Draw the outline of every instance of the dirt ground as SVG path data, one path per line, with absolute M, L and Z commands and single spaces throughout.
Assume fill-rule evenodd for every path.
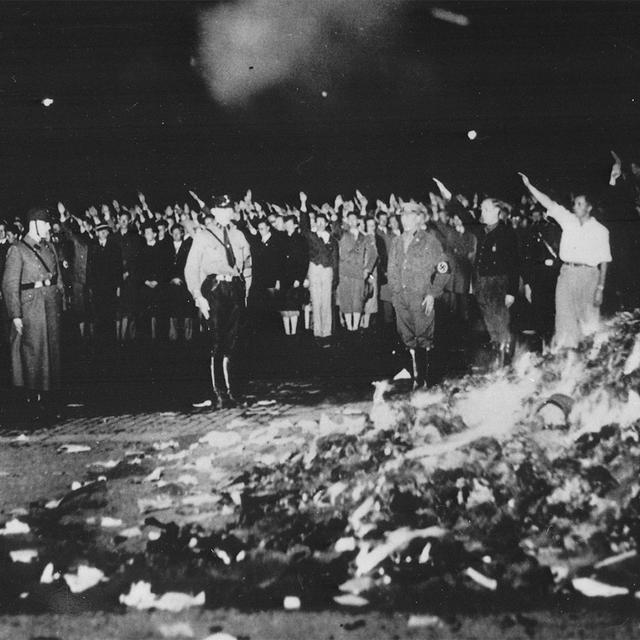
M 105 555 L 123 552 L 132 556 L 143 553 L 147 540 L 149 515 L 161 523 L 199 523 L 216 528 L 201 497 L 214 491 L 217 483 L 241 473 L 258 460 L 277 460 L 295 448 L 302 449 L 323 420 L 341 421 L 354 419 L 370 410 L 372 393 L 371 381 L 398 367 L 393 355 L 366 352 L 364 343 L 354 342 L 321 356 L 305 345 L 291 347 L 290 358 L 261 379 L 253 379 L 247 390 L 252 403 L 247 407 L 215 411 L 193 411 L 188 403 L 205 389 L 203 368 L 189 359 L 159 355 L 146 377 L 147 365 L 126 354 L 116 354 L 106 368 L 92 373 L 90 364 L 70 372 L 72 380 L 65 400 L 45 411 L 24 409 L 13 411 L 11 395 L 5 395 L 0 433 L 0 525 L 15 517 L 28 520 L 34 513 L 46 514 L 47 504 L 59 500 L 68 505 L 64 529 L 39 529 L 37 534 L 4 537 L 2 551 L 35 548 L 39 556 L 24 568 L 24 575 L 38 578 L 49 561 L 61 569 L 82 563 L 95 564 Z M 212 603 L 176 613 L 101 607 L 100 595 L 69 594 L 68 590 L 51 590 L 43 594 L 24 593 L 25 607 L 5 608 L 0 614 L 0 638 L 82 640 L 162 638 L 272 639 L 449 638 L 631 638 L 640 634 L 640 617 L 632 607 L 562 608 L 562 603 L 543 611 L 478 613 L 443 617 L 423 614 L 429 603 L 420 603 L 420 611 L 379 611 L 349 607 L 324 610 L 302 604 L 299 610 L 285 611 L 283 607 L 230 609 Z M 172 495 L 172 504 L 157 510 L 141 510 L 140 501 L 154 499 L 181 484 L 187 487 Z M 123 543 L 113 537 L 117 531 L 137 526 L 142 533 Z M 99 526 L 103 516 L 119 521 L 118 530 Z M 316 375 L 308 375 L 310 356 L 325 358 L 315 362 Z M 273 360 L 266 352 L 259 366 L 265 371 Z M 212 432 L 219 434 L 208 442 L 200 440 Z M 92 483 L 78 491 L 77 484 Z M 67 532 L 78 531 L 77 540 Z

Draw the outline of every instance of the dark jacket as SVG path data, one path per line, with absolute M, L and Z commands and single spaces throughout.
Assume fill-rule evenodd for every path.
M 309 262 L 321 266 L 333 268 L 334 274 L 334 283 L 337 283 L 337 278 L 339 262 L 339 255 L 338 244 L 336 239 L 329 229 L 329 239 L 327 243 L 315 233 L 311 231 L 309 212 L 301 212 L 300 219 L 300 224 L 301 232 L 307 243 L 309 256 Z
M 561 265 L 559 257 L 559 247 L 562 230 L 555 222 L 545 221 L 531 224 L 528 228 L 528 233 L 523 247 L 522 264 L 523 279 L 525 284 L 532 284 L 536 278 L 536 274 L 542 270 L 558 273 Z
M 283 251 L 282 288 L 289 288 L 297 279 L 301 285 L 306 278 L 309 264 L 309 256 L 308 247 L 303 236 L 299 231 L 295 231 L 291 236 L 285 235 L 283 239 Z
M 160 285 L 167 282 L 170 267 L 166 245 L 157 242 L 152 246 L 144 243 L 141 249 L 138 260 L 138 266 L 137 281 L 139 285 L 143 285 L 147 281 L 157 281 Z
M 280 234 L 276 234 L 272 232 L 265 243 L 259 234 L 255 236 L 251 236 L 250 248 L 253 262 L 253 286 L 265 289 L 275 287 L 276 281 L 281 281 L 283 276 L 283 263 L 284 249 Z
M 518 241 L 514 229 L 502 223 L 498 223 L 491 231 L 485 229 L 480 233 L 475 268 L 476 277 L 495 276 L 507 276 L 507 294 L 514 296 L 518 293 L 520 270 L 518 250 Z
M 122 283 L 122 258 L 120 248 L 110 235 L 103 248 L 96 240 L 90 247 L 89 252 L 87 272 L 87 283 L 94 295 L 101 297 L 105 296 L 112 297 L 117 289 Z
M 124 278 L 135 277 L 139 255 L 143 242 L 142 237 L 130 229 L 127 233 L 123 234 L 117 229 L 111 237 L 114 241 L 120 247 L 122 259 L 122 270 Z
M 184 274 L 187 258 L 193 242 L 192 238 L 185 238 L 182 243 L 177 253 L 176 253 L 174 244 L 171 241 L 169 248 L 169 260 L 170 264 L 169 269 L 169 280 L 178 278 L 184 282 L 185 280 L 185 274 Z

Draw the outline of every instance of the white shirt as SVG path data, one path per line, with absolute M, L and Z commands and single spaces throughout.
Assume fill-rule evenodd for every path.
M 595 267 L 601 263 L 612 262 L 609 239 L 609 230 L 591 216 L 582 224 L 575 214 L 555 202 L 547 211 L 548 215 L 556 220 L 562 229 L 562 233 L 559 251 L 559 256 L 562 261 L 589 265 Z

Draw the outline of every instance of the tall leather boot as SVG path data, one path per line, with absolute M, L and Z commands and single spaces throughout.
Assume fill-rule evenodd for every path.
M 421 364 L 422 368 L 422 372 L 423 388 L 429 388 L 430 384 L 430 379 L 429 375 L 430 371 L 430 350 L 426 349 L 419 349 L 422 353 L 422 360 Z
M 503 343 L 501 343 L 500 348 L 500 366 L 505 367 L 511 364 L 512 356 L 512 346 L 510 341 Z
M 237 391 L 234 383 L 232 374 L 231 361 L 228 356 L 224 356 L 222 360 L 222 365 L 223 377 L 225 388 L 224 396 L 221 396 L 221 406 L 224 408 L 231 408 L 237 406 L 239 401 L 237 395 L 233 392 Z
M 418 362 L 419 357 L 418 354 L 419 349 L 415 349 L 411 348 L 409 351 L 411 359 L 412 367 L 413 390 L 414 388 L 415 390 L 418 386 L 419 371 Z
M 223 395 L 226 395 L 226 389 L 224 386 L 224 376 L 221 357 L 211 356 L 210 363 L 211 393 L 209 397 L 200 402 L 193 403 L 193 407 L 197 409 L 206 408 L 217 409 L 221 404 Z

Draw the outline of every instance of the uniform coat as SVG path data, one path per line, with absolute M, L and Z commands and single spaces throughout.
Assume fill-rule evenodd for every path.
M 23 240 L 12 245 L 8 252 L 2 282 L 3 294 L 10 320 L 21 318 L 23 322 L 23 332 L 20 336 L 13 325 L 11 329 L 12 380 L 14 385 L 36 391 L 50 391 L 60 386 L 60 338 L 63 286 L 58 257 L 53 246 L 43 239 L 38 243 L 28 234 Z M 44 281 L 46 279 L 57 280 L 56 284 L 37 288 L 22 289 L 21 285 Z M 34 250 L 40 255 L 47 267 L 35 256 Z
M 398 331 L 405 345 L 410 348 L 423 348 L 428 349 L 432 347 L 435 317 L 434 311 L 427 315 L 422 303 L 427 294 L 436 298 L 441 295 L 449 278 L 449 267 L 444 249 L 434 233 L 426 230 L 418 230 L 414 234 L 406 250 L 403 235 L 396 236 L 391 243 L 387 272 L 389 285 L 395 310 Z
M 234 227 L 228 229 L 229 244 L 233 253 L 235 265 L 230 265 L 225 251 L 223 230 L 218 224 L 197 231 L 185 267 L 186 284 L 194 299 L 201 297 L 206 298 L 210 306 L 208 323 L 211 342 L 211 355 L 215 359 L 225 356 L 231 357 L 235 355 L 244 312 L 246 290 L 251 288 L 252 274 L 252 258 L 249 245 L 243 233 Z M 230 280 L 219 280 L 216 276 L 229 278 Z

